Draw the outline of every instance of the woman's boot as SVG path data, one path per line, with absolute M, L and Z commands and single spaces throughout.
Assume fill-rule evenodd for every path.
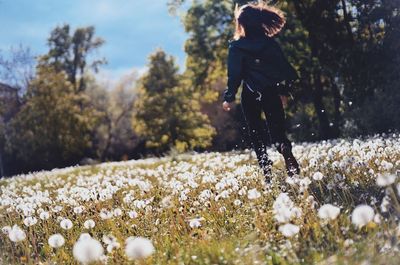
M 293 176 L 295 174 L 299 174 L 300 172 L 300 168 L 298 163 L 291 150 L 291 146 L 283 143 L 280 145 L 280 149 L 277 150 L 283 155 L 285 161 L 286 167 L 287 172 L 289 176 Z

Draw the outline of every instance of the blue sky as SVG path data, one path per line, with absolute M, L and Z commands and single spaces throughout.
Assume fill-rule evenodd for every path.
M 183 49 L 184 42 L 187 37 L 179 18 L 169 15 L 167 7 L 167 0 L 32 0 L 0 0 L 0 49 L 5 51 L 12 46 L 24 45 L 30 47 L 33 54 L 45 53 L 47 49 L 46 42 L 50 31 L 56 26 L 66 23 L 70 24 L 73 28 L 92 25 L 96 27 L 97 35 L 105 39 L 106 43 L 99 51 L 99 56 L 104 57 L 108 60 L 108 65 L 103 66 L 102 74 L 111 79 L 116 79 L 135 68 L 142 72 L 147 62 L 148 55 L 158 47 L 163 48 L 166 52 L 175 56 L 179 65 L 184 66 L 185 55 Z

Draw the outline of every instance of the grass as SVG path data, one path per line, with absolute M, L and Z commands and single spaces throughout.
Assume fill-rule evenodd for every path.
M 17 224 L 26 232 L 26 239 L 20 242 L 10 242 L 7 231 L 0 235 L 1 264 L 77 264 L 71 249 L 82 233 L 87 233 L 101 242 L 103 235 L 113 234 L 121 245 L 110 253 L 106 251 L 98 263 L 117 264 L 397 264 L 400 259 L 399 248 L 399 215 L 397 182 L 386 187 L 377 186 L 376 179 L 381 174 L 397 174 L 400 168 L 400 135 L 377 136 L 362 140 L 343 139 L 294 145 L 294 153 L 301 165 L 302 173 L 289 184 L 284 169 L 283 160 L 278 153 L 271 150 L 269 154 L 274 162 L 272 186 L 265 185 L 254 155 L 247 150 L 222 153 L 191 153 L 170 156 L 159 159 L 149 159 L 54 170 L 23 175 L 0 181 L 0 228 Z M 300 228 L 299 233 L 287 238 L 278 230 L 282 224 L 277 222 L 272 207 L 281 192 L 286 192 L 301 214 L 288 221 Z M 125 240 L 130 236 L 141 236 L 151 240 L 156 251 L 146 259 L 128 260 L 125 251 Z M 363 227 L 356 227 L 351 221 L 351 213 L 358 204 L 368 204 L 375 210 L 375 218 Z M 340 215 L 334 220 L 322 220 L 318 215 L 318 209 L 327 202 L 340 207 Z M 55 233 L 62 234 L 66 242 L 62 247 L 55 249 L 49 245 L 48 238 Z M 71 230 L 65 230 L 60 227 L 60 220 L 67 218 L 74 222 Z M 37 220 L 36 224 L 29 226 L 23 223 L 27 216 L 34 216 Z M 94 220 L 96 224 L 93 229 L 86 229 L 83 225 L 88 218 Z M 254 200 L 247 197 L 251 189 L 255 189 L 262 195 Z M 194 218 L 200 218 L 201 227 L 190 227 L 190 221 Z M 325 178 L 317 181 L 312 178 L 315 172 L 321 172 Z M 50 212 L 50 218 L 46 220 L 39 219 L 42 211 Z M 111 219 L 101 219 L 101 211 L 110 213 Z M 128 214 L 134 210 L 138 215 L 132 219 Z M 83 213 L 73 210 L 77 207 L 83 207 Z M 381 207 L 383 201 L 388 201 L 387 207 Z

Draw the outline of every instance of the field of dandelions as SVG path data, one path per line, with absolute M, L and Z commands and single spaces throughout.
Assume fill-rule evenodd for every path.
M 0 264 L 399 264 L 400 258 L 400 192 L 399 176 L 400 166 L 400 134 L 390 134 L 361 139 L 341 139 L 316 143 L 295 144 L 293 150 L 301 165 L 302 173 L 291 178 L 286 177 L 283 158 L 274 150 L 268 151 L 273 163 L 272 184 L 266 185 L 256 162 L 255 153 L 248 150 L 223 153 L 191 153 L 131 161 L 107 163 L 94 166 L 73 167 L 18 176 L 0 181 Z

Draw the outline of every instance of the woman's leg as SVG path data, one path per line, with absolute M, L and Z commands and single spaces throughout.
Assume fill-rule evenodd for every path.
M 272 144 L 276 146 L 277 149 L 280 153 L 281 145 L 283 144 L 287 146 L 291 147 L 291 143 L 286 135 L 285 120 L 285 115 L 281 100 L 278 94 L 272 93 L 267 95 L 263 95 L 262 102 L 261 100 L 263 110 L 267 119 L 267 126 L 269 130 L 271 141 Z
M 271 94 L 263 96 L 264 98 L 262 101 L 262 107 L 267 119 L 267 123 L 269 130 L 271 139 L 271 143 L 275 145 L 277 149 L 284 157 L 287 171 L 290 176 L 294 174 L 299 174 L 300 170 L 297 162 L 291 151 L 292 147 L 291 143 L 286 135 L 285 122 L 285 115 L 281 100 L 277 93 L 271 93 Z
M 266 146 L 266 133 L 264 129 L 263 122 L 261 118 L 261 113 L 262 109 L 261 105 L 259 101 L 255 100 L 255 95 L 246 89 L 243 89 L 241 96 L 241 103 L 242 109 L 248 128 L 248 130 L 253 149 L 256 153 L 259 165 L 263 171 L 263 172 L 268 182 L 271 172 L 271 168 L 272 162 L 268 158 Z

